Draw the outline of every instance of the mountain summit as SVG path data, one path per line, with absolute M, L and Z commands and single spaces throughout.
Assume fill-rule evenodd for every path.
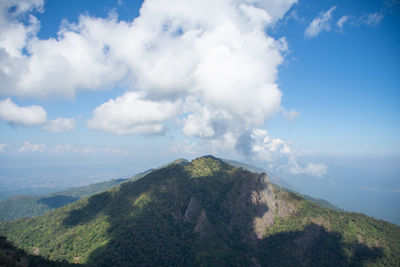
M 180 160 L 153 171 L 138 180 L 125 182 L 109 190 L 78 201 L 37 218 L 29 218 L 0 224 L 0 233 L 28 252 L 40 255 L 56 261 L 65 261 L 93 266 L 320 266 L 340 266 L 385 265 L 398 266 L 400 262 L 400 227 L 356 213 L 342 212 L 322 207 L 299 196 L 271 184 L 266 173 L 256 174 L 234 166 L 212 156 L 205 156 L 189 162 Z

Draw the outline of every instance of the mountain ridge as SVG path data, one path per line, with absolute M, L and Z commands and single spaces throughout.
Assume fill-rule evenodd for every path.
M 265 174 L 256 174 L 228 164 L 219 159 L 209 156 L 196 159 L 188 164 L 173 164 L 156 170 L 135 181 L 128 181 L 106 191 L 81 200 L 36 218 L 0 223 L 0 233 L 30 253 L 35 252 L 52 260 L 74 262 L 94 266 L 119 266 L 178 265 L 265 266 L 294 265 L 298 266 L 319 265 L 359 266 L 364 265 L 399 265 L 400 231 L 398 226 L 360 214 L 338 211 L 324 208 L 299 196 L 272 185 Z
M 123 182 L 136 180 L 141 178 L 154 170 L 168 166 L 172 164 L 178 164 L 185 165 L 189 164 L 189 161 L 181 158 L 166 164 L 158 168 L 153 168 L 139 173 L 130 178 L 121 178 L 83 186 L 72 188 L 65 190 L 39 196 L 25 195 L 14 195 L 0 202 L 0 221 L 9 221 L 21 218 L 33 217 L 38 216 L 71 203 L 78 200 L 106 190 Z M 295 193 L 301 195 L 305 198 L 313 202 L 332 209 L 341 210 L 341 209 L 325 200 L 321 199 L 316 199 L 310 196 L 300 194 L 287 182 L 279 177 L 272 175 L 264 169 L 248 164 L 237 161 L 226 159 L 220 159 L 228 164 L 256 173 L 268 173 L 269 178 L 273 184 L 280 186 Z

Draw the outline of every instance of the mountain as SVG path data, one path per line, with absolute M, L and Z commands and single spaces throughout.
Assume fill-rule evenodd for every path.
M 236 167 L 242 168 L 246 170 L 251 172 L 260 174 L 263 173 L 268 173 L 268 177 L 272 184 L 282 187 L 282 189 L 289 191 L 302 197 L 310 201 L 320 205 L 320 206 L 340 211 L 343 209 L 341 209 L 335 205 L 325 200 L 312 197 L 311 196 L 298 193 L 295 189 L 290 183 L 283 179 L 275 175 L 270 173 L 266 170 L 265 169 L 248 164 L 233 160 L 227 159 L 220 159 L 224 162 L 228 164 L 232 165 Z
M 44 214 L 50 211 L 61 207 L 83 198 L 87 197 L 108 189 L 118 184 L 123 182 L 128 179 L 113 179 L 113 180 L 104 182 L 96 183 L 86 186 L 79 187 L 66 190 L 41 196 L 30 196 L 22 195 L 10 197 L 0 203 L 0 221 L 7 221 L 27 217 L 32 217 Z M 130 179 L 138 177 L 136 176 Z
M 272 184 L 266 174 L 257 174 L 231 165 L 211 156 L 205 156 L 189 162 L 174 163 L 155 170 L 135 181 L 127 181 L 101 193 L 85 198 L 36 218 L 29 218 L 0 223 L 0 233 L 29 253 L 35 253 L 53 261 L 85 264 L 89 266 L 366 266 L 400 266 L 400 226 L 359 214 L 328 209 Z
M 8 221 L 21 218 L 32 217 L 39 216 L 57 208 L 62 207 L 78 200 L 106 190 L 116 185 L 126 181 L 135 181 L 143 177 L 156 169 L 150 169 L 143 172 L 139 173 L 128 179 L 114 179 L 107 181 L 74 188 L 41 196 L 21 195 L 12 196 L 0 202 L 0 221 Z M 172 164 L 181 164 L 185 165 L 189 162 L 184 159 L 178 159 L 159 168 L 167 167 Z

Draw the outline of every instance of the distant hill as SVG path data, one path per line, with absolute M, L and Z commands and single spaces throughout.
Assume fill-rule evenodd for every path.
M 205 156 L 184 164 L 174 163 L 162 168 L 155 169 L 140 179 L 125 182 L 108 190 L 80 200 L 36 218 L 30 218 L 0 223 L 0 233 L 29 253 L 35 253 L 51 260 L 59 262 L 79 263 L 89 266 L 400 266 L 400 228 L 396 225 L 356 213 L 343 212 L 325 208 L 270 183 L 266 175 L 253 173 L 226 163 L 211 156 Z
M 6 221 L 20 218 L 37 216 L 66 205 L 78 200 L 95 194 L 108 189 L 127 180 L 128 179 L 113 179 L 113 180 L 104 182 L 96 183 L 87 186 L 83 186 L 41 196 L 27 196 L 23 195 L 10 197 L 0 203 L 0 221 Z
M 10 197 L 0 202 L 0 221 L 8 221 L 21 218 L 33 217 L 41 215 L 58 208 L 62 207 L 85 197 L 87 197 L 106 190 L 126 181 L 135 181 L 143 177 L 156 169 L 150 169 L 143 172 L 139 173 L 128 179 L 114 179 L 107 181 L 74 188 L 49 194 L 41 196 L 19 195 Z M 185 165 L 189 163 L 186 159 L 178 159 L 159 168 L 167 167 L 172 164 Z

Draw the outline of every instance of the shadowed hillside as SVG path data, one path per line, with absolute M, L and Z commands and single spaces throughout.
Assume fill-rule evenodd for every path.
M 12 243 L 8 242 L 4 236 L 0 236 L 0 266 L 12 267 L 13 266 L 17 267 L 34 266 L 39 266 L 43 267 L 48 266 L 57 266 L 61 267 L 76 266 L 81 266 L 78 264 L 71 264 L 66 262 L 62 262 L 52 261 L 36 255 L 28 255 L 27 253 L 13 245 Z
M 39 217 L 0 224 L 0 232 L 29 252 L 36 252 L 52 260 L 77 262 L 93 266 L 284 266 L 345 266 L 382 265 L 399 266 L 400 230 L 398 226 L 359 214 L 331 210 L 310 202 L 299 196 L 272 185 L 265 174 L 255 174 L 233 166 L 213 157 L 209 156 L 196 159 L 189 164 L 171 164 L 163 168 L 157 169 L 138 180 L 124 183 L 107 191 L 79 201 Z
M 7 221 L 27 217 L 33 217 L 41 215 L 58 208 L 62 207 L 78 200 L 95 194 L 108 189 L 127 180 L 128 179 L 113 179 L 113 180 L 104 182 L 96 183 L 85 186 L 70 189 L 41 196 L 26 196 L 22 195 L 18 196 L 14 196 L 0 202 L 0 221 Z M 138 179 L 143 174 L 140 174 L 130 179 Z

